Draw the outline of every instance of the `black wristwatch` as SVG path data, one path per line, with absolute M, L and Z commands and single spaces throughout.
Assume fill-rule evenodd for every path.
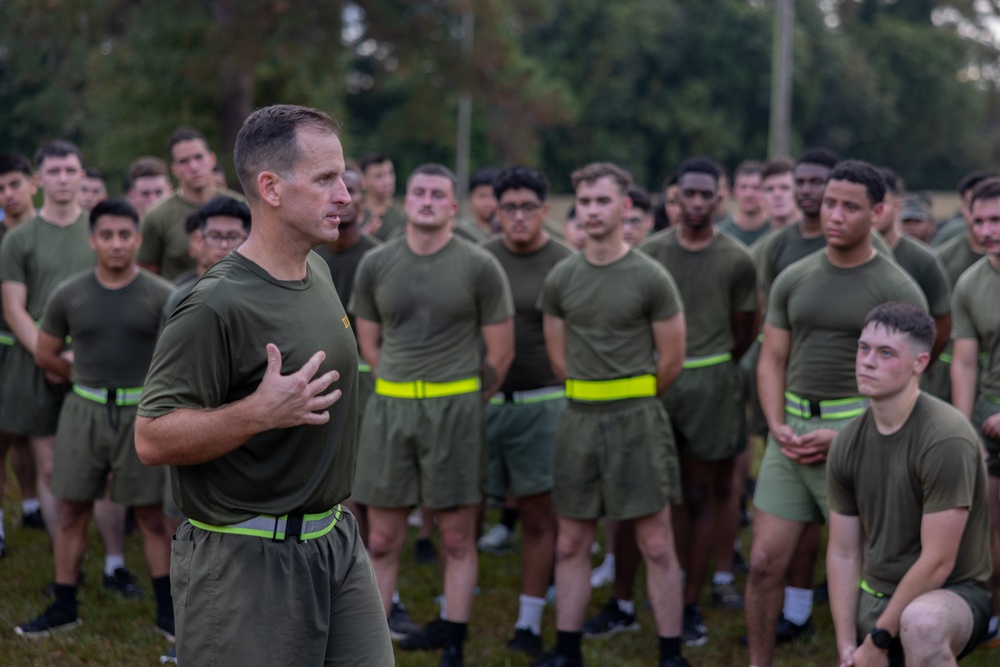
M 882 650 L 888 650 L 890 647 L 894 638 L 891 633 L 887 630 L 875 627 L 871 630 L 870 635 L 874 646 Z

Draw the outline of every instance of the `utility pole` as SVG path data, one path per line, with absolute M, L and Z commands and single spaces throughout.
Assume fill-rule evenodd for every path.
M 470 176 L 470 155 L 472 104 L 471 90 L 473 76 L 474 16 L 472 2 L 467 2 L 462 15 L 462 36 L 461 49 L 466 71 L 463 89 L 459 96 L 458 107 L 456 153 L 456 173 L 458 180 L 460 192 L 456 193 L 460 203 L 464 206 L 467 196 L 467 186 Z
M 794 22 L 794 0 L 775 0 L 775 19 L 772 52 L 772 76 L 769 139 L 769 156 L 788 156 L 790 152 L 793 53 L 792 42 Z

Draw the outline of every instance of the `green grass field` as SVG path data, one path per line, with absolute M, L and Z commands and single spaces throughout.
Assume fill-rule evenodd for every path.
M 46 533 L 21 530 L 18 497 L 9 490 L 3 502 L 6 518 L 9 555 L 0 561 L 0 666 L 116 666 L 155 665 L 166 644 L 153 630 L 154 609 L 151 586 L 141 553 L 141 537 L 128 538 L 127 561 L 146 593 L 141 601 L 122 601 L 105 592 L 101 584 L 103 554 L 95 528 L 91 527 L 89 551 L 83 565 L 87 582 L 80 592 L 82 627 L 49 639 L 29 641 L 16 636 L 12 627 L 41 613 L 47 603 L 41 592 L 52 579 L 52 562 Z M 469 667 L 520 667 L 532 664 L 530 658 L 508 652 L 505 645 L 513 631 L 519 591 L 519 552 L 501 557 L 482 556 L 480 563 L 480 593 L 475 602 L 465 659 Z M 637 667 L 655 664 L 657 645 L 651 612 L 647 606 L 643 580 L 639 579 L 637 601 L 641 631 L 604 639 L 584 640 L 584 655 L 588 667 Z M 704 607 L 710 640 L 705 646 L 684 651 L 692 665 L 706 667 L 747 666 L 749 653 L 737 641 L 744 632 L 742 612 L 718 612 L 707 606 L 707 595 Z M 436 596 L 442 591 L 438 566 L 418 566 L 413 562 L 412 537 L 406 550 L 400 587 L 402 596 L 416 622 L 425 623 L 437 614 Z M 778 648 L 775 665 L 785 667 L 835 665 L 836 655 L 828 606 L 817 606 L 813 619 L 818 631 L 814 638 L 794 646 Z M 439 661 L 437 653 L 397 653 L 397 664 L 403 667 L 435 667 Z M 979 650 L 962 663 L 974 667 L 1000 664 L 1000 651 Z M 595 614 L 609 595 L 609 588 L 595 590 L 589 610 Z M 549 607 L 544 618 L 547 646 L 554 641 L 553 612 Z M 742 535 L 745 547 L 749 545 L 749 530 Z M 497 518 L 493 510 L 487 516 L 491 522 Z

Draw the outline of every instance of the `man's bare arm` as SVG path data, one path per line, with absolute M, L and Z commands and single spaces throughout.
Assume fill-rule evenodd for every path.
M 36 364 L 41 368 L 67 381 L 69 380 L 72 366 L 68 359 L 61 354 L 65 346 L 65 340 L 39 330 L 37 336 L 37 343 L 34 356 Z
M 551 367 L 555 376 L 562 382 L 566 382 L 565 321 L 546 312 L 543 316 L 543 327 L 547 353 Z
M 482 364 L 482 391 L 483 399 L 487 400 L 500 388 L 514 358 L 514 321 L 512 317 L 503 321 L 481 327 L 481 333 L 486 350 L 485 356 Z
M 829 536 L 826 563 L 830 595 L 830 604 L 835 630 L 837 650 L 842 662 L 850 656 L 856 647 L 856 608 L 859 592 L 858 583 L 860 578 L 862 563 L 862 529 L 859 517 L 842 515 L 832 511 L 829 514 Z
M 381 337 L 381 323 L 358 317 L 356 317 L 356 326 L 358 342 L 362 359 L 371 366 L 373 374 L 375 373 L 380 359 Z
M 791 335 L 789 331 L 765 323 L 764 336 L 758 366 L 758 393 L 761 406 L 769 428 L 781 444 L 778 434 L 785 430 L 784 407 L 785 400 L 784 395 L 787 366 L 791 343 Z
M 3 316 L 8 326 L 18 341 L 30 354 L 34 355 L 37 341 L 38 330 L 33 319 L 27 310 L 27 288 L 25 284 L 16 282 L 4 281 L 0 287 L 3 299 Z
M 931 363 L 934 363 L 945 348 L 950 339 L 952 326 L 952 317 L 950 312 L 934 318 L 935 328 L 935 336 L 930 354 Z
M 733 313 L 731 317 L 731 325 L 734 343 L 732 353 L 734 359 L 738 360 L 742 358 L 754 341 L 757 331 L 758 326 L 757 311 L 745 312 Z
M 656 371 L 657 394 L 662 395 L 681 373 L 686 352 L 686 326 L 683 313 L 679 312 L 670 318 L 653 322 L 652 327 L 655 348 L 657 352 Z
M 281 375 L 281 354 L 276 345 L 267 344 L 267 370 L 256 391 L 244 399 L 213 409 L 179 409 L 156 418 L 137 417 L 135 439 L 138 456 L 146 465 L 195 465 L 216 459 L 238 448 L 254 435 L 267 430 L 292 427 L 304 424 L 317 425 L 326 423 L 330 417 L 327 409 L 341 397 L 342 392 L 338 389 L 326 394 L 321 393 L 340 377 L 338 371 L 330 371 L 313 379 L 326 355 L 322 351 L 315 353 L 300 370 L 288 375 Z
M 971 419 L 976 394 L 979 372 L 979 345 L 977 340 L 963 338 L 954 340 L 953 353 L 953 358 L 950 370 L 950 376 L 952 388 L 952 403 L 967 419 Z

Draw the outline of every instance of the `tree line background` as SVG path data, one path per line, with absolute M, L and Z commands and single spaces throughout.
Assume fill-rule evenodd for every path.
M 457 98 L 462 91 L 473 97 L 471 166 L 531 163 L 549 174 L 556 192 L 569 190 L 568 173 L 592 159 L 611 159 L 632 169 L 639 183 L 655 188 L 682 159 L 695 154 L 709 154 L 731 168 L 745 158 L 766 159 L 774 10 L 772 0 L 373 0 L 307 2 L 292 0 L 0 0 L 0 150 L 30 153 L 45 138 L 66 137 L 82 146 L 87 163 L 109 173 L 114 191 L 129 162 L 143 153 L 165 156 L 167 135 L 180 123 L 204 130 L 230 176 L 233 140 L 244 118 L 256 107 L 279 102 L 309 104 L 329 111 L 342 121 L 345 148 L 354 158 L 373 149 L 391 154 L 401 175 L 426 160 L 454 164 Z M 817 144 L 897 169 L 911 188 L 950 189 L 964 173 L 1000 163 L 1000 72 L 995 27 L 1000 11 L 995 0 L 797 0 L 794 39 L 793 152 Z M 462 52 L 462 13 L 471 9 L 475 17 L 474 46 L 469 57 Z

